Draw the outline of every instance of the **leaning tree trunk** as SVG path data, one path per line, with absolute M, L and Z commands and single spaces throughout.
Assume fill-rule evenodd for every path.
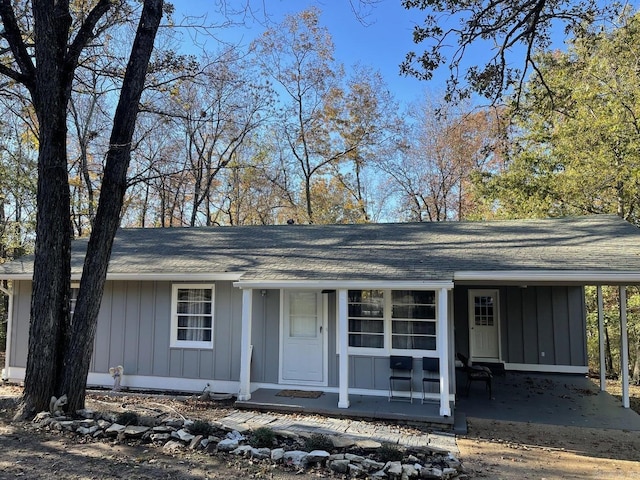
M 635 344 L 635 351 L 634 364 L 632 374 L 632 383 L 635 385 L 640 385 L 640 335 L 637 334 Z
M 611 343 L 610 341 L 608 328 L 605 324 L 604 330 L 605 336 L 605 373 L 608 375 L 615 375 L 613 363 L 613 358 L 611 348 Z
M 68 411 L 74 411 L 84 407 L 86 382 L 90 364 L 99 310 L 113 241 L 119 224 L 120 214 L 127 185 L 126 176 L 130 159 L 131 146 L 139 104 L 156 34 L 162 17 L 163 0 L 145 0 L 136 36 L 133 44 L 113 122 L 113 126 L 95 221 L 87 249 L 82 277 L 71 330 L 71 340 L 64 362 L 62 389 L 68 396 Z
M 70 243 L 72 234 L 69 216 L 70 198 L 68 183 L 66 145 L 67 132 L 66 109 L 70 93 L 70 80 L 64 66 L 68 31 L 71 24 L 71 17 L 63 15 L 48 15 L 34 5 L 36 70 L 31 92 L 39 124 L 39 137 L 36 238 L 29 338 L 29 353 L 26 369 L 23 402 L 18 415 L 23 417 L 48 408 L 51 396 L 60 392 L 56 391 L 62 368 L 63 354 L 68 336 L 68 302 L 70 291 Z

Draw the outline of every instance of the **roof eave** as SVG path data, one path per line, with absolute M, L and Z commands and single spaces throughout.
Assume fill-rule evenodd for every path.
M 512 271 L 462 271 L 454 273 L 454 281 L 458 283 L 483 282 L 499 282 L 505 284 L 557 283 L 590 285 L 631 284 L 640 284 L 640 271 L 635 272 L 631 271 L 592 271 L 554 270 L 514 270 Z
M 243 280 L 235 282 L 233 286 L 243 289 L 350 289 L 383 289 L 387 288 L 400 289 L 453 289 L 453 282 L 449 280 L 302 280 L 298 279 L 286 280 L 267 280 L 255 279 L 253 280 Z

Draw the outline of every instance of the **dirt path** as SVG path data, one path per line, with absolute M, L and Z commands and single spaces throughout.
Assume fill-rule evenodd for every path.
M 640 432 L 594 429 L 575 427 L 563 427 L 511 422 L 499 422 L 490 420 L 470 419 L 469 424 L 469 435 L 457 439 L 460 454 L 465 466 L 475 478 L 506 479 L 599 479 L 640 479 Z

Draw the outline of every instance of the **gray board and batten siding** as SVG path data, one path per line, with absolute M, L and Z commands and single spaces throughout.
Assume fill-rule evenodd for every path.
M 580 286 L 494 286 L 499 291 L 500 307 L 500 330 L 502 361 L 508 364 L 587 366 L 586 331 L 586 312 L 584 288 Z M 469 356 L 469 338 L 468 291 L 474 287 L 456 285 L 454 290 L 455 342 L 457 351 Z M 481 288 L 489 288 L 485 284 Z M 540 352 L 545 352 L 543 357 Z
M 213 349 L 174 348 L 170 346 L 172 282 L 160 281 L 107 281 L 99 314 L 90 372 L 107 373 L 110 367 L 122 365 L 126 375 L 198 379 L 203 379 L 202 388 L 210 380 L 238 382 L 240 369 L 240 351 L 242 292 L 227 281 L 215 282 Z M 15 295 L 11 347 L 11 366 L 26 368 L 31 288 L 31 281 L 16 281 L 13 286 Z

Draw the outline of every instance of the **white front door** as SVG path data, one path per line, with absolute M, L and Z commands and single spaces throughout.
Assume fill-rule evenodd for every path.
M 326 362 L 325 349 L 326 332 L 323 303 L 324 298 L 320 291 L 303 291 L 291 290 L 284 293 L 283 303 L 284 307 L 281 332 L 282 346 L 280 360 L 281 383 L 317 385 L 326 385 L 326 377 L 325 366 Z
M 498 290 L 469 290 L 469 297 L 470 355 L 471 359 L 494 360 L 500 360 L 499 330 L 499 313 Z

